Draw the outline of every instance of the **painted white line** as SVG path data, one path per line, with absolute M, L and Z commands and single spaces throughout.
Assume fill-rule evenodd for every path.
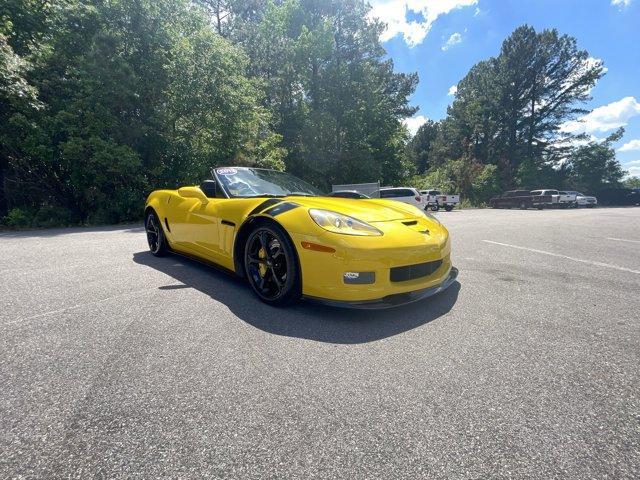
M 604 267 L 618 270 L 636 274 L 640 274 L 640 271 L 627 268 L 611 264 L 581 259 L 564 255 L 531 248 L 508 244 L 487 240 L 483 240 L 483 242 L 491 244 L 514 248 L 517 249 L 546 255 L 570 260 L 595 266 Z
M 618 241 L 634 243 L 640 243 L 640 240 L 634 240 L 624 239 L 618 238 L 606 237 L 607 240 L 611 240 Z

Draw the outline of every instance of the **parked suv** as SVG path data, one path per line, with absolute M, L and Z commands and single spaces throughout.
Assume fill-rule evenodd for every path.
M 413 205 L 419 208 L 424 208 L 424 203 L 418 190 L 410 187 L 385 187 L 380 189 L 380 198 L 394 200 Z

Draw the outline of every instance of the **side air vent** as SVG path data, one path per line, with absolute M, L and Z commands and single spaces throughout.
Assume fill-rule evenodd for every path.
M 414 220 L 415 221 L 403 221 L 402 223 L 407 226 L 412 226 L 417 224 L 418 222 Z
M 164 220 L 166 227 L 169 232 L 171 232 L 168 222 L 167 218 L 165 216 Z

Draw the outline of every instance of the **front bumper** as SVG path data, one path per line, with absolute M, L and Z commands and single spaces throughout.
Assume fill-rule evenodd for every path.
M 330 306 L 343 308 L 360 309 L 386 309 L 408 304 L 419 301 L 437 294 L 445 290 L 454 283 L 458 275 L 458 269 L 455 267 L 451 267 L 447 276 L 440 284 L 424 289 L 401 293 L 392 294 L 379 299 L 356 301 L 348 301 L 332 300 L 308 296 L 303 297 L 308 300 Z

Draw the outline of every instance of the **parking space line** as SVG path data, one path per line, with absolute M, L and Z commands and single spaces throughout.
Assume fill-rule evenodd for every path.
M 595 266 L 604 267 L 618 270 L 636 274 L 640 274 L 640 271 L 627 268 L 611 264 L 582 259 L 536 249 L 503 243 L 487 240 L 482 240 L 483 242 L 491 244 L 514 248 L 517 249 L 546 255 L 570 260 Z
M 626 242 L 635 243 L 640 243 L 640 240 L 633 240 L 617 238 L 609 237 L 605 237 L 605 239 L 610 240 Z

